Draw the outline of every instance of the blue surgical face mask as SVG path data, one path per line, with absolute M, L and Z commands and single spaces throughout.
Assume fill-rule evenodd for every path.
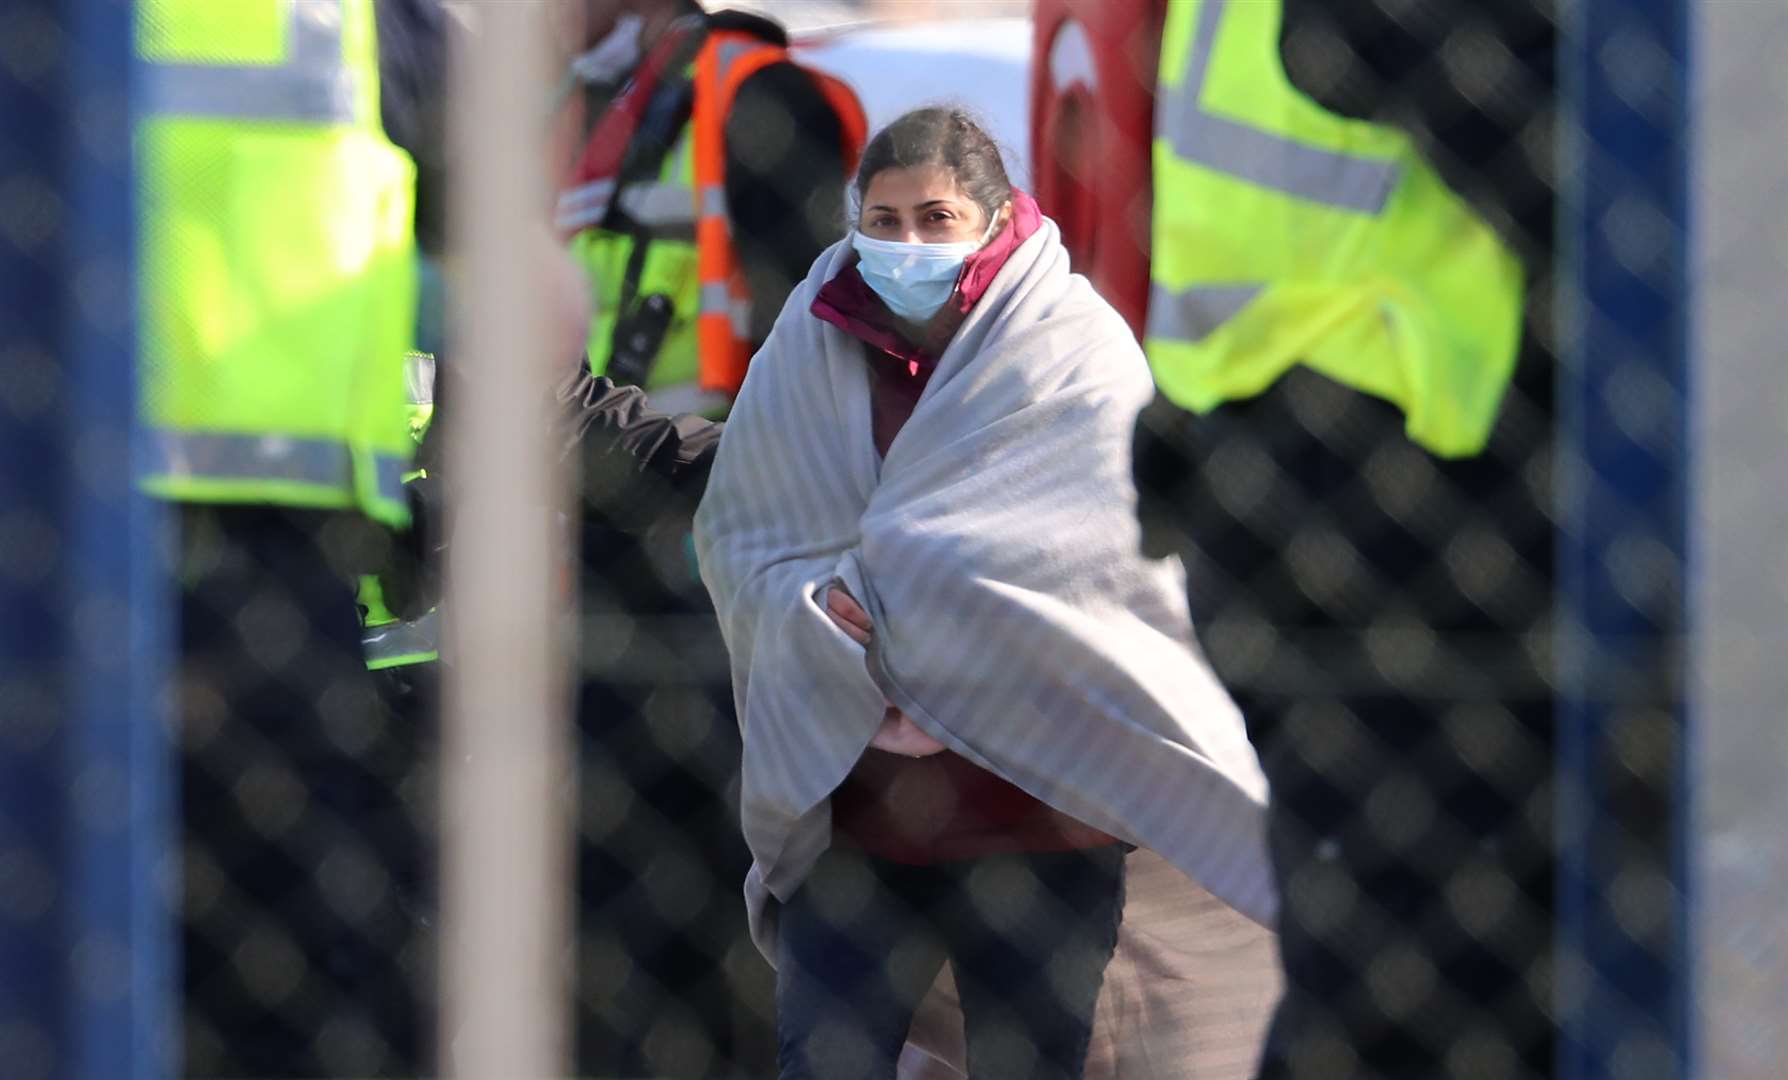
M 868 237 L 859 231 L 852 234 L 852 245 L 861 258 L 857 269 L 865 281 L 896 315 L 912 323 L 927 323 L 948 300 L 954 290 L 966 258 L 981 248 L 999 220 L 997 215 L 985 235 L 978 241 L 930 244 L 887 241 Z

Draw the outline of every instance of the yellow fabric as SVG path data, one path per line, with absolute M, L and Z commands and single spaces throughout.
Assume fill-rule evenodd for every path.
M 284 4 L 260 2 L 222 3 L 194 3 L 189 0 L 139 0 L 137 35 L 139 57 L 152 63 L 163 62 L 254 64 L 270 65 L 278 63 L 287 53 L 287 14 Z
M 1154 155 L 1155 201 L 1151 307 L 1146 347 L 1162 393 L 1197 413 L 1258 394 L 1297 363 L 1401 407 L 1410 439 L 1445 457 L 1476 454 L 1486 442 L 1515 363 L 1524 288 L 1518 263 L 1489 227 L 1423 162 L 1407 136 L 1391 128 L 1328 114 L 1291 86 L 1278 57 L 1280 5 L 1276 0 L 1225 3 L 1205 11 L 1215 0 L 1178 0 L 1169 6 L 1164 34 Z M 1173 298 L 1201 288 L 1249 298 L 1189 334 Z M 1200 86 L 1184 86 L 1201 22 L 1215 28 Z M 1377 170 L 1392 178 L 1379 205 L 1372 205 L 1370 185 L 1322 190 Z M 1304 170 L 1286 144 L 1321 151 L 1320 168 Z M 1284 176 L 1295 193 L 1260 182 L 1250 170 Z M 1197 143 L 1191 140 L 1185 108 L 1197 109 Z M 1181 156 L 1175 135 L 1194 147 L 1203 160 Z
M 373 574 L 359 575 L 357 591 L 357 604 L 362 610 L 361 624 L 366 627 L 384 626 L 398 621 L 397 616 L 390 612 L 383 600 L 382 586 L 377 575 Z
M 326 476 L 259 466 L 238 455 L 158 461 L 141 480 L 148 491 L 170 499 L 360 509 L 381 522 L 401 526 L 409 514 L 395 482 L 414 448 L 402 419 L 405 393 L 401 358 L 413 332 L 416 283 L 412 226 L 414 165 L 382 132 L 379 120 L 377 46 L 371 0 L 342 0 L 338 56 L 323 57 L 350 76 L 352 117 L 331 122 L 268 116 L 148 112 L 138 125 L 141 185 L 142 416 L 157 445 L 253 446 L 277 459 L 282 447 L 298 444 L 323 461 L 332 447 L 345 466 Z M 139 53 L 166 70 L 209 68 L 252 89 L 259 75 L 299 63 L 291 46 L 294 11 L 288 0 L 150 0 L 138 24 Z

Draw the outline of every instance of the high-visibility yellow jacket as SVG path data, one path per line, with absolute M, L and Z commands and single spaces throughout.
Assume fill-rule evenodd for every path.
M 1327 113 L 1292 87 L 1279 59 L 1280 3 L 1275 0 L 1176 0 L 1167 7 L 1158 87 L 1151 294 L 1145 344 L 1159 389 L 1174 402 L 1197 413 L 1261 393 L 1297 363 L 1401 408 L 1409 438 L 1440 456 L 1466 456 L 1484 447 L 1515 364 L 1524 290 L 1518 263 L 1486 223 L 1444 185 L 1403 132 Z
M 152 450 L 142 482 L 154 494 L 175 500 L 360 510 L 389 525 L 408 521 L 400 482 L 414 448 L 404 424 L 404 355 L 413 334 L 416 279 L 413 233 L 414 164 L 385 136 L 380 123 L 376 28 L 371 0 L 144 0 L 138 14 L 137 45 L 145 66 L 145 108 L 138 130 L 141 191 L 142 414 Z

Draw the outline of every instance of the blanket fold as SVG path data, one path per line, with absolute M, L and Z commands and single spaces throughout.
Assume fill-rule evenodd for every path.
M 751 369 L 725 430 L 696 526 L 699 562 L 726 635 L 744 746 L 741 816 L 755 864 L 746 886 L 757 943 L 774 959 L 774 905 L 790 897 L 830 839 L 829 796 L 865 750 L 889 701 L 953 750 L 1089 825 L 1156 851 L 1246 916 L 1268 922 L 1276 904 L 1264 847 L 1265 782 L 1236 710 L 1208 669 L 1193 640 L 1179 563 L 1143 559 L 1128 460 L 1132 422 L 1154 391 L 1145 360 L 1122 319 L 1074 274 L 1051 221 L 1014 253 L 946 350 L 911 417 L 880 461 L 873 445 L 867 370 L 859 342 L 807 312 L 819 288 L 847 262 L 848 242 L 829 248 L 791 298 Z M 825 618 L 823 589 L 840 579 L 871 615 L 877 633 L 867 654 Z

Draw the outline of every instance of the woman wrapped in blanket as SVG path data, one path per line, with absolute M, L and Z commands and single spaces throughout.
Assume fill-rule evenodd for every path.
M 744 744 L 741 822 L 755 861 L 745 887 L 756 941 L 775 965 L 782 1077 L 893 1077 L 915 1008 L 947 961 L 960 991 L 971 1077 L 1080 1077 L 1099 989 L 1118 934 L 1127 846 L 1149 846 L 1242 913 L 1266 922 L 1276 905 L 1263 848 L 1265 783 L 1236 711 L 1196 652 L 1180 566 L 1140 556 L 1129 461 L 1131 423 L 1153 392 L 1146 363 L 1122 319 L 1070 270 L 1056 227 L 1008 179 L 996 144 L 962 111 L 931 108 L 903 115 L 868 144 L 856 182 L 856 231 L 820 256 L 757 356 L 725 430 L 695 526 L 699 561 L 725 633 Z

